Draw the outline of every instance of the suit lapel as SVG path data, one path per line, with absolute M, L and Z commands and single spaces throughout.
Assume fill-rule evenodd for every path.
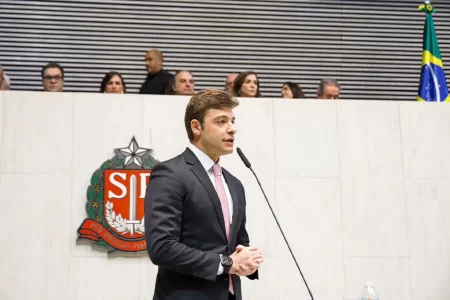
M 216 215 L 219 221 L 225 239 L 227 239 L 226 234 L 224 219 L 220 200 L 216 191 L 208 175 L 203 167 L 200 162 L 192 151 L 188 147 L 183 154 L 187 163 L 191 165 L 190 169 L 202 184 L 208 193 L 209 197 L 212 202 L 216 212 Z

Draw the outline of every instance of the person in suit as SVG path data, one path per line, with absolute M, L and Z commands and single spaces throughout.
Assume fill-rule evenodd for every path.
M 154 294 L 154 300 L 215 300 L 242 299 L 240 276 L 246 276 L 251 279 L 258 279 L 258 270 L 263 260 L 262 252 L 251 246 L 246 228 L 246 202 L 244 189 L 242 183 L 220 165 L 220 156 L 233 153 L 236 130 L 234 125 L 235 119 L 232 109 L 240 103 L 226 91 L 212 90 L 204 90 L 191 97 L 185 112 L 185 127 L 191 143 L 183 153 L 167 161 L 158 163 L 152 170 L 145 197 L 145 233 L 148 253 L 151 260 L 158 268 Z
M 193 76 L 191 72 L 186 70 L 178 70 L 171 79 L 166 89 L 165 94 L 168 95 L 192 96 L 194 93 L 195 82 Z
M 167 87 L 169 83 L 173 76 L 172 74 L 163 69 L 164 58 L 163 54 L 160 50 L 156 49 L 152 49 L 146 53 L 145 58 L 146 66 L 148 73 L 146 79 L 142 85 L 139 91 L 140 94 L 164 94 Z

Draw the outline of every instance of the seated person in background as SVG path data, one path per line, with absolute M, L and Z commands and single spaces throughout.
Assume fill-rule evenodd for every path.
M 235 73 L 231 73 L 233 74 L 229 74 L 226 79 L 225 88 L 224 90 L 232 94 L 233 90 L 233 85 L 234 81 L 239 74 Z
M 64 71 L 62 67 L 57 63 L 52 62 L 43 67 L 41 74 L 44 91 L 49 92 L 61 92 L 63 91 L 64 81 Z
M 233 95 L 236 97 L 262 97 L 260 92 L 259 81 L 257 74 L 251 71 L 246 71 L 248 72 L 243 72 L 238 75 L 235 80 L 233 84 Z
M 3 69 L 1 65 L 0 66 L 0 90 L 9 90 L 10 88 L 10 82 L 8 76 L 5 74 Z
M 192 73 L 188 71 L 184 70 L 180 71 L 177 71 L 168 86 L 166 90 L 166 95 L 181 95 L 190 96 L 194 94 L 194 85 L 195 85 Z
M 146 80 L 142 85 L 139 94 L 164 94 L 171 79 L 173 75 L 163 69 L 163 56 L 162 52 L 156 49 L 152 49 L 146 53 L 145 60 L 148 73 Z
M 335 100 L 339 99 L 340 91 L 340 87 L 339 83 L 335 80 L 331 79 L 323 79 L 322 81 L 321 79 L 317 92 L 317 97 L 318 99 L 331 100 Z
M 105 75 L 102 81 L 100 91 L 102 93 L 120 93 L 122 94 L 126 92 L 126 86 L 121 74 L 117 72 L 111 71 Z
M 282 87 L 281 96 L 283 98 L 305 98 L 305 96 L 300 86 L 297 84 L 290 82 L 285 82 Z

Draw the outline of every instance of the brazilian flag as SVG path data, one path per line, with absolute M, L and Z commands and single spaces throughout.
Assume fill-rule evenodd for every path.
M 445 78 L 445 74 L 439 48 L 437 36 L 434 25 L 432 14 L 435 10 L 432 4 L 427 0 L 424 5 L 419 6 L 419 10 L 425 12 L 426 16 L 423 38 L 423 45 L 422 64 L 420 82 L 417 101 L 443 102 L 450 102 L 449 92 Z

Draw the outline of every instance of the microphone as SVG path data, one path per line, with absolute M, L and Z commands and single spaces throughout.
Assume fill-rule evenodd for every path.
M 239 147 L 236 148 L 237 152 L 239 156 L 243 162 L 245 166 L 251 170 L 255 177 L 259 185 L 267 203 L 277 224 L 280 231 L 283 237 L 292 257 L 302 278 L 310 296 L 312 300 L 314 300 L 312 293 L 300 268 L 288 242 L 280 225 L 272 208 L 263 188 L 256 174 L 252 168 L 250 163 L 249 161 L 245 156 Z

